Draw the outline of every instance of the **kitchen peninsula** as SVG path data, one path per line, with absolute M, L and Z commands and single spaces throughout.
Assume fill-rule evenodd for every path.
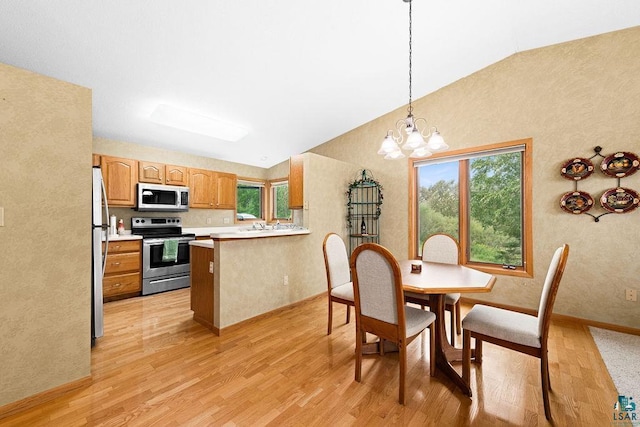
M 232 226 L 223 230 L 219 229 L 210 234 L 211 239 L 190 241 L 191 259 L 191 308 L 194 312 L 194 319 L 217 334 L 227 327 L 298 301 L 307 297 L 304 290 L 299 285 L 305 278 L 299 255 L 301 253 L 310 233 L 309 229 L 239 229 Z

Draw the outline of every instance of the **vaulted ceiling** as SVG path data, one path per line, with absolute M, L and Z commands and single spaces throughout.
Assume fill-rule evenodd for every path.
M 267 168 L 335 137 L 405 104 L 408 99 L 408 4 L 400 0 L 194 0 L 182 1 L 160 0 L 3 0 L 0 4 L 0 61 L 93 89 L 93 129 L 96 136 L 191 153 Z M 413 96 L 414 100 L 517 52 L 640 25 L 640 2 L 636 0 L 413 0 Z M 247 127 L 249 134 L 238 142 L 229 142 L 156 124 L 148 119 L 157 104 L 166 104 Z

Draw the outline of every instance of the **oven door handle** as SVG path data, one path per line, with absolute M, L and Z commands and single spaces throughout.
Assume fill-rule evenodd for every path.
M 152 239 L 144 239 L 143 242 L 144 244 L 151 245 L 163 244 L 165 240 L 171 239 L 169 238 L 154 238 Z M 180 237 L 174 239 L 178 240 L 179 244 L 183 243 L 187 243 L 192 240 L 195 240 L 192 238 L 186 238 Z

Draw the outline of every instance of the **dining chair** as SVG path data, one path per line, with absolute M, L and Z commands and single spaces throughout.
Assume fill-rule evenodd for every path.
M 341 237 L 335 233 L 328 233 L 323 242 L 323 250 L 327 280 L 328 290 L 328 324 L 327 335 L 330 335 L 332 331 L 332 321 L 333 315 L 332 310 L 334 302 L 346 305 L 346 323 L 350 323 L 350 307 L 354 305 L 354 294 L 348 257 L 346 247 Z
M 526 314 L 510 310 L 482 305 L 475 305 L 469 312 L 462 321 L 463 331 L 463 381 L 470 387 L 471 338 L 475 338 L 475 363 L 482 363 L 482 345 L 483 341 L 507 348 L 536 357 L 540 359 L 542 391 L 546 419 L 551 420 L 551 414 L 549 402 L 550 379 L 548 363 L 548 353 L 547 340 L 553 306 L 569 253 L 569 246 L 565 244 L 555 251 L 548 269 L 544 283 L 539 303 L 539 308 L 536 316 Z
M 422 251 L 422 261 L 450 264 L 459 264 L 459 246 L 456 240 L 448 234 L 435 234 L 427 238 L 423 244 Z M 455 334 L 460 335 L 462 330 L 461 326 L 460 303 L 460 293 L 449 293 L 445 295 L 445 311 L 450 311 L 450 316 L 451 344 L 455 346 L 454 324 L 455 326 Z M 405 297 L 407 302 L 418 304 L 423 307 L 429 304 L 429 295 L 412 292 L 406 292 Z
M 367 332 L 376 335 L 379 339 L 379 354 L 384 355 L 385 341 L 396 344 L 399 352 L 399 403 L 405 404 L 405 383 L 407 356 L 406 347 L 428 327 L 430 331 L 430 375 L 435 377 L 435 343 L 434 322 L 436 318 L 434 313 L 405 305 L 401 271 L 398 263 L 390 251 L 377 243 L 366 243 L 358 246 L 351 255 L 350 264 L 354 286 L 356 321 L 356 353 L 355 380 L 360 383 L 364 340 Z

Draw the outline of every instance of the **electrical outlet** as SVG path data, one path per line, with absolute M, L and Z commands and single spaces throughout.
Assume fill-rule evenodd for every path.
M 284 286 L 288 286 L 289 282 L 289 278 L 288 275 L 284 275 L 283 280 L 283 284 Z
M 4 207 L 0 207 L 0 226 L 4 226 Z
M 214 270 L 214 264 L 213 262 L 209 262 L 209 273 L 212 274 L 213 274 Z
M 208 224 L 212 224 L 212 219 L 213 218 L 209 217 L 207 218 L 206 219 L 206 223 Z
M 626 291 L 625 296 L 627 301 L 637 301 L 637 291 L 634 289 L 626 289 Z
M 226 216 L 223 220 L 223 224 L 228 224 L 230 223 L 230 219 L 227 217 Z

